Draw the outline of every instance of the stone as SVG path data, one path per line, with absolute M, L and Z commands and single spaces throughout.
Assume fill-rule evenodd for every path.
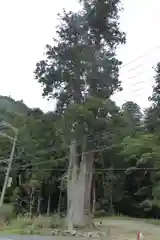
M 77 233 L 76 230 L 72 230 L 71 233 L 72 236 L 76 236 Z

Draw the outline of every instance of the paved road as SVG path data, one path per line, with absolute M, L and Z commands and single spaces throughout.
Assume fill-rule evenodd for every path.
M 152 225 L 154 224 L 147 223 L 142 220 L 134 220 L 112 219 L 103 220 L 103 226 L 106 227 L 106 226 L 117 227 L 125 229 L 132 231 L 139 231 L 151 233 L 158 234 L 160 235 L 160 226 Z
M 71 240 L 71 237 L 74 240 L 84 240 L 85 238 L 74 237 L 60 236 L 42 236 L 36 235 L 38 236 L 34 235 L 36 236 L 30 235 L 10 235 L 12 236 L 8 235 L 8 236 L 6 235 L 4 236 L 0 236 L 0 240 Z M 87 238 L 86 238 L 87 240 L 89 239 Z

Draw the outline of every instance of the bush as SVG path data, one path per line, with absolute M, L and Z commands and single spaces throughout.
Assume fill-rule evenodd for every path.
M 100 209 L 102 210 L 97 211 L 94 213 L 94 217 L 99 217 L 97 218 L 101 217 L 104 217 L 108 215 L 106 211 L 104 209 Z
M 0 212 L 0 225 L 4 225 L 4 224 L 9 222 L 9 221 L 15 217 L 15 215 L 13 211 L 13 206 L 10 204 L 5 204 L 1 207 Z

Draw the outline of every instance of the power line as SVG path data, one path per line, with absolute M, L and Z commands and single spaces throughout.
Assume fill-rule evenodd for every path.
M 103 168 L 105 169 L 99 168 L 93 168 L 93 171 L 100 172 L 115 171 L 125 171 L 129 170 L 130 167 L 126 168 Z M 59 172 L 68 171 L 68 168 L 44 168 L 41 170 L 48 171 L 57 171 Z M 133 169 L 133 171 L 137 171 L 142 170 L 147 171 L 156 170 L 160 170 L 160 168 L 156 167 L 150 168 L 140 168 L 136 167 L 138 168 Z M 18 169 L 14 168 L 10 171 L 18 171 L 16 170 Z M 37 168 L 31 170 L 35 170 L 38 171 L 42 169 L 35 169 Z
M 93 139 L 93 134 L 86 135 L 87 139 L 88 138 L 92 137 L 92 139 L 88 139 L 87 142 L 89 143 L 99 140 L 99 141 L 107 139 L 110 140 L 111 137 L 116 135 L 114 134 L 116 133 L 109 131 L 111 132 L 107 131 L 105 133 L 104 129 L 103 131 L 98 131 L 94 133 L 94 137 Z M 57 148 L 58 147 L 53 147 L 47 148 L 47 151 L 46 149 L 45 153 L 51 151 L 51 152 L 63 150 L 68 149 L 70 146 L 70 144 L 67 145 L 63 147 Z M 83 142 L 83 140 L 80 140 L 76 142 L 76 146 L 77 145 Z M 2 159 L 1 157 L 0 161 L 1 160 L 0 162 L 4 161 L 2 162 L 9 160 L 6 158 L 7 159 Z M 35 158 L 35 155 L 30 155 L 30 154 L 26 156 L 31 157 Z M 20 157 L 16 157 L 13 159 L 17 160 L 15 159 L 20 159 Z M 39 153 L 43 152 L 44 153 L 43 149 L 42 151 L 38 151 L 37 153 Z
M 115 136 L 115 133 L 114 132 L 110 132 L 106 131 L 106 133 L 103 129 L 103 131 L 99 131 L 95 132 L 94 137 L 95 138 L 89 139 L 86 141 L 89 143 L 99 140 L 99 141 L 103 140 L 107 139 L 105 140 L 110 140 L 110 137 Z M 67 145 L 63 147 L 57 148 L 58 147 L 53 147 L 47 148 L 47 151 L 46 149 L 45 153 L 51 151 L 51 152 L 63 150 L 68 149 L 70 146 L 70 144 Z M 0 162 L 0 163 L 3 162 L 7 161 L 9 159 L 2 159 L 1 157 Z M 76 142 L 76 146 L 77 145 L 83 142 L 83 140 L 80 140 Z M 92 134 L 86 135 L 87 139 L 88 138 L 94 135 Z M 31 157 L 35 157 L 33 158 L 37 157 L 34 155 L 30 155 L 30 154 L 26 156 Z M 17 159 L 20 159 L 20 157 L 14 157 L 15 161 Z M 41 153 L 42 152 L 44 153 L 43 149 L 42 151 L 38 151 L 37 153 Z
M 124 168 L 118 168 L 114 167 L 116 168 L 111 167 L 113 168 L 107 167 L 109 168 L 93 168 L 93 171 L 96 172 L 101 172 L 116 171 L 126 171 L 130 169 L 132 167 Z M 41 170 L 48 171 L 53 171 L 62 172 L 67 171 L 68 173 L 68 168 L 46 168 L 40 169 L 34 168 L 36 169 L 30 169 L 33 171 L 37 171 L 37 172 Z M 142 170 L 145 171 L 160 170 L 160 166 L 159 168 L 157 167 L 149 168 L 145 167 L 147 168 L 142 168 L 136 167 L 138 168 L 133 169 L 133 171 L 138 171 Z M 12 167 L 11 172 L 19 170 L 19 168 L 13 168 Z M 0 172 L 0 173 L 4 173 L 5 171 L 5 169 L 1 169 Z
M 95 141 L 95 142 L 99 140 L 99 141 L 107 139 L 110 140 L 110 137 L 115 136 L 115 133 L 110 131 L 106 131 L 106 133 L 103 129 L 103 131 L 99 131 L 95 132 L 94 137 L 93 139 L 93 134 L 86 135 L 86 138 L 88 138 L 92 137 L 92 139 L 87 139 L 87 143 L 91 143 Z M 58 147 L 51 147 L 47 148 L 47 150 L 46 151 L 42 150 L 43 151 L 37 151 L 38 154 L 39 152 L 39 154 L 57 151 L 64 150 L 70 148 L 70 145 L 72 144 L 67 144 L 66 146 L 60 147 L 56 148 Z M 75 145 L 77 146 L 78 145 L 83 142 L 83 138 L 82 140 L 76 141 Z M 28 155 L 28 157 L 34 157 L 35 159 L 35 155 Z
M 64 157 L 62 157 L 57 159 L 53 159 L 45 161 L 42 161 L 34 164 L 30 163 L 30 164 L 21 165 L 22 169 L 23 167 L 36 166 L 40 164 L 49 163 L 55 161 L 67 160 L 69 158 L 66 156 Z M 84 152 L 80 154 L 76 154 L 76 157 L 78 157 L 84 154 L 91 153 L 101 152 L 107 149 L 112 148 L 110 147 L 103 147 L 105 148 L 101 148 L 88 151 Z M 117 144 L 116 145 L 117 147 Z M 112 146 L 113 148 L 113 145 Z
M 108 133 L 110 138 L 111 136 L 109 132 L 100 131 L 96 133 L 96 135 L 94 134 L 94 136 L 99 137 L 101 137 L 101 139 L 95 139 L 97 138 L 92 139 L 88 139 L 88 142 L 93 142 L 97 140 L 100 140 L 109 139 L 108 136 L 103 136 L 102 138 L 102 133 L 103 135 L 106 134 L 108 135 Z M 53 148 L 52 146 L 51 150 L 52 152 L 66 149 L 70 147 L 70 144 L 68 144 L 68 145 L 62 148 Z M 49 162 L 57 160 L 62 160 L 67 158 L 68 157 L 63 157 L 59 159 L 57 159 L 47 160 L 47 163 L 49 160 Z M 45 162 L 41 162 L 34 164 L 36 165 L 46 163 L 46 160 Z M 83 140 L 79 141 L 77 141 L 76 144 L 77 146 L 78 144 L 83 142 Z M 26 165 L 23 165 L 25 166 L 29 166 L 33 164 L 30 163 Z M 35 159 L 35 155 L 29 155 L 27 156 L 34 157 Z M 93 135 L 93 134 L 91 134 L 89 135 L 86 136 L 89 137 Z M 103 148 L 105 149 L 109 148 L 107 147 L 108 148 Z M 21 167 L 23 167 L 23 166 L 22 164 Z M 48 152 L 48 151 L 49 150 L 45 151 Z M 41 152 L 40 150 L 39 153 Z M 113 132 L 112 134 L 114 134 Z M 111 145 L 110 147 L 112 147 Z M 97 149 L 96 151 L 98 151 Z M 119 147 L 119 144 L 118 145 Z
M 129 77 L 127 77 L 127 80 L 134 79 L 139 76 L 147 72 L 146 71 L 145 69 L 144 71 L 142 71 L 138 73 L 135 74 L 137 75 L 133 75 Z M 143 80 L 136 83 L 133 83 L 130 85 L 131 87 L 142 83 L 146 81 Z M 122 83 L 124 83 L 123 81 Z M 128 70 L 128 72 L 129 72 L 129 71 Z M 123 93 L 123 90 L 122 91 Z
M 155 47 L 151 50 L 152 51 L 147 52 L 142 55 L 139 56 L 135 59 L 134 59 L 127 63 L 121 66 L 123 67 L 120 68 L 124 68 L 129 65 L 139 60 L 140 59 L 146 57 L 144 56 L 148 56 L 151 52 L 158 50 L 156 49 L 160 49 L 160 45 L 159 45 Z
M 101 131 L 97 132 L 96 136 L 94 133 L 94 138 L 88 140 L 89 143 L 92 142 L 99 140 L 99 141 L 106 140 L 110 140 L 110 136 L 111 137 L 116 134 L 112 132 L 108 132 Z M 26 167 L 32 166 L 36 166 L 40 164 L 48 163 L 56 161 L 64 160 L 66 159 L 67 161 L 68 157 L 66 156 L 64 157 L 52 159 L 46 161 L 42 161 L 37 163 L 30 163 L 22 165 L 21 165 L 17 168 L 13 170 L 18 170 L 23 168 Z M 70 144 L 68 144 L 68 145 L 62 148 L 54 148 L 52 147 L 50 152 L 58 151 L 66 149 L 70 147 Z M 30 157 L 31 159 L 31 157 L 35 159 L 37 159 L 39 158 L 34 155 L 30 155 L 30 154 L 25 157 Z M 0 163 L 4 163 L 7 162 L 7 159 L 1 159 Z M 78 145 L 78 144 L 83 142 L 83 140 L 76 142 L 76 144 L 74 145 Z M 16 157 L 13 159 L 17 160 L 18 158 L 20 161 L 20 157 Z M 48 153 L 49 152 L 48 148 L 45 152 L 46 153 Z M 102 136 L 102 134 L 107 134 L 104 136 Z M 99 151 L 97 148 L 97 150 L 93 150 L 95 151 Z M 80 154 L 78 155 L 76 156 L 78 156 L 82 155 Z M 92 151 L 88 151 L 88 153 L 90 152 Z M 103 149 L 99 149 L 101 150 L 100 151 L 102 150 L 103 150 Z M 42 151 L 37 152 L 39 153 Z M 90 135 L 89 135 L 87 136 L 92 136 Z M 119 146 L 119 144 L 116 145 Z M 85 155 L 87 153 L 86 151 Z M 112 145 L 111 147 L 113 147 Z M 104 149 L 104 151 L 105 149 L 104 147 Z
M 93 134 L 90 134 L 86 135 L 87 141 L 89 143 L 91 143 L 98 140 L 102 140 L 106 139 L 106 140 L 108 139 L 109 141 L 109 137 L 113 136 L 115 133 L 110 131 L 111 132 L 107 131 L 105 132 L 104 130 L 102 131 L 98 131 L 94 133 L 94 137 L 93 139 Z M 70 148 L 70 144 L 65 145 L 67 146 L 60 147 L 56 148 L 58 147 L 51 147 L 47 148 L 47 151 L 46 149 L 45 153 L 50 151 L 51 152 L 63 150 Z M 7 158 L 0 157 L 0 164 L 1 162 L 5 162 L 9 159 Z M 82 140 L 76 141 L 76 145 L 77 145 L 83 142 L 83 138 Z M 30 157 L 34 157 L 35 159 L 35 155 L 30 155 L 30 154 L 26 156 Z M 14 157 L 13 159 L 17 160 L 18 158 L 20 161 L 20 157 Z M 43 152 L 44 154 L 44 150 L 36 152 L 39 153 Z M 92 139 L 88 139 L 91 137 L 92 137 Z M 107 136 L 104 136 L 105 133 Z M 103 137 L 102 135 L 103 133 Z M 113 135 L 111 135 L 112 133 Z
M 22 165 L 21 165 L 17 168 L 16 168 L 17 170 L 21 169 L 22 171 L 22 168 L 30 167 L 39 165 L 49 163 L 56 161 L 67 160 L 68 158 L 68 156 L 64 156 L 64 157 L 53 159 L 42 161 L 35 163 L 30 163 Z M 102 148 L 100 148 L 84 152 L 80 154 L 75 155 L 78 156 L 76 157 L 83 155 L 83 154 L 92 153 L 101 152 L 107 149 L 110 149 L 117 146 L 120 146 L 120 144 L 116 144 L 114 145 Z
M 144 80 L 140 81 L 136 82 L 138 83 L 129 84 L 131 85 L 127 86 L 127 88 L 130 87 L 129 91 L 132 93 L 136 94 L 134 95 L 140 95 L 135 93 L 142 91 L 143 89 L 144 91 L 144 87 L 139 87 L 141 88 L 135 89 L 133 90 L 132 88 L 141 84 L 146 83 L 146 81 Z M 136 78 L 137 77 L 141 75 L 147 71 L 141 71 L 143 72 L 137 73 L 136 75 L 130 76 L 132 77 L 127 78 L 127 80 Z M 128 91 L 128 89 L 125 89 L 125 86 L 124 89 L 122 91 L 118 92 L 118 94 L 122 94 L 126 91 Z M 126 83 L 124 82 L 122 82 L 122 85 Z M 127 100 L 128 99 L 123 100 L 126 102 Z
M 127 71 L 123 72 L 123 74 L 128 73 L 129 73 L 138 69 L 141 67 L 145 66 L 146 64 L 147 63 L 143 62 L 142 63 L 137 65 L 132 68 L 131 68 Z M 152 65 L 152 67 L 153 67 L 153 66 Z M 151 67 L 151 69 L 152 69 L 152 68 Z M 121 69 L 120 68 L 120 70 L 121 70 Z
M 42 161 L 35 163 L 31 163 L 22 165 L 18 168 L 17 169 L 17 170 L 29 167 L 32 166 L 30 167 L 37 166 L 43 164 L 51 163 L 55 161 L 60 161 L 69 159 L 68 158 L 68 156 L 65 156 L 60 158 L 54 159 L 53 159 Z M 116 147 L 124 144 L 112 144 L 114 145 L 105 147 L 92 150 L 84 152 L 80 154 L 76 154 L 76 157 L 81 156 L 84 154 L 91 153 L 101 152 L 106 150 L 109 149 L 113 149 L 111 148 Z
M 133 62 L 134 62 L 143 57 L 145 56 L 143 55 L 134 60 L 128 63 L 123 66 L 124 67 L 132 63 Z M 138 76 L 144 72 L 140 72 L 142 73 L 139 73 L 135 76 L 133 76 L 127 79 L 136 78 L 134 77 Z M 90 142 L 97 141 L 94 139 L 90 140 L 87 140 Z M 70 145 L 70 143 L 68 146 L 64 147 L 64 149 L 68 148 Z M 54 149 L 52 149 L 52 151 L 57 150 L 56 148 Z M 139 83 L 134 84 L 132 85 L 140 84 L 140 81 Z M 75 144 L 80 144 L 78 143 L 83 141 L 81 141 L 80 141 Z M 155 48 L 160 48 L 160 46 L 159 46 Z M 137 91 L 136 89 L 136 92 L 140 90 L 139 88 Z M 63 148 L 59 149 L 59 150 L 63 150 L 61 149 Z M 130 71 L 133 69 L 129 70 Z M 135 67 L 134 69 L 136 69 Z M 107 132 L 106 134 L 108 134 Z M 40 164 L 39 162 L 38 164 Z M 26 164 L 25 166 L 27 166 Z M 45 162 L 46 164 L 46 161 Z
M 62 148 L 55 148 L 51 147 L 52 149 L 52 151 L 57 151 L 55 150 L 59 151 L 58 150 L 66 149 L 70 147 L 70 144 L 67 145 Z M 144 79 L 143 81 L 140 81 L 136 83 L 130 85 L 130 87 L 136 86 L 142 83 L 145 83 Z M 128 80 L 136 77 L 146 72 L 144 71 L 141 72 L 136 75 L 129 77 Z M 97 132 L 93 135 L 96 136 L 100 136 L 103 132 L 103 134 L 106 132 L 102 131 L 104 132 L 98 131 L 100 132 Z M 142 90 L 142 88 L 137 89 L 132 91 L 134 93 L 138 92 Z M 97 140 L 95 139 L 88 139 L 87 143 L 88 142 L 92 142 Z M 78 146 L 78 144 L 83 142 L 83 140 L 79 140 L 81 141 L 77 141 L 76 143 Z M 90 134 L 85 137 L 89 138 L 91 136 L 92 138 L 93 134 Z M 108 132 L 105 133 L 108 134 Z M 160 49 L 160 46 L 159 47 Z
M 99 137 L 101 137 L 101 139 L 95 139 L 97 138 L 92 139 L 88 139 L 87 143 L 88 142 L 93 142 L 97 140 L 103 140 L 108 138 L 108 136 L 104 136 L 102 139 L 102 133 L 103 135 L 105 134 L 109 135 L 108 134 L 111 136 L 109 132 L 99 131 L 100 132 L 96 132 L 96 136 L 94 133 L 94 136 Z M 64 150 L 70 147 L 70 144 L 67 145 L 62 148 L 58 148 L 54 147 L 56 148 L 51 147 L 51 151 L 53 152 L 55 151 Z M 77 141 L 76 144 L 77 146 L 78 144 L 83 142 L 83 140 L 79 141 Z M 87 138 L 91 136 L 93 136 L 93 134 L 89 134 L 91 135 L 87 135 Z M 35 159 L 35 155 L 29 155 L 27 156 L 34 157 Z M 141 89 L 134 91 L 136 92 L 140 90 Z M 67 157 L 63 157 L 61 160 L 64 158 L 64 159 Z M 49 160 L 49 162 L 52 161 L 54 160 Z M 39 153 L 42 151 L 37 152 Z M 48 151 L 49 150 L 45 151 L 48 152 Z M 43 162 L 46 163 L 46 162 L 47 161 Z M 40 164 L 42 163 L 37 163 Z M 114 134 L 113 132 L 112 134 Z M 26 164 L 25 166 L 27 166 Z

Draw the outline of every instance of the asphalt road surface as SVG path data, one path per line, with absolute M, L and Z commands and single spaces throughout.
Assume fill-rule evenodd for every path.
M 85 240 L 89 238 L 87 238 L 71 237 L 63 236 L 65 237 L 61 236 L 49 236 L 29 235 L 6 235 L 4 236 L 0 236 L 0 240 L 71 240 L 71 238 L 74 240 L 82 240 L 86 239 Z
M 138 231 L 150 233 L 155 233 L 160 235 L 160 228 L 159 224 L 158 226 L 148 223 L 144 222 L 141 220 L 120 220 L 116 219 L 114 220 L 110 219 L 112 220 L 104 220 L 103 222 L 104 226 L 108 226 L 115 227 L 129 230 L 130 231 Z

